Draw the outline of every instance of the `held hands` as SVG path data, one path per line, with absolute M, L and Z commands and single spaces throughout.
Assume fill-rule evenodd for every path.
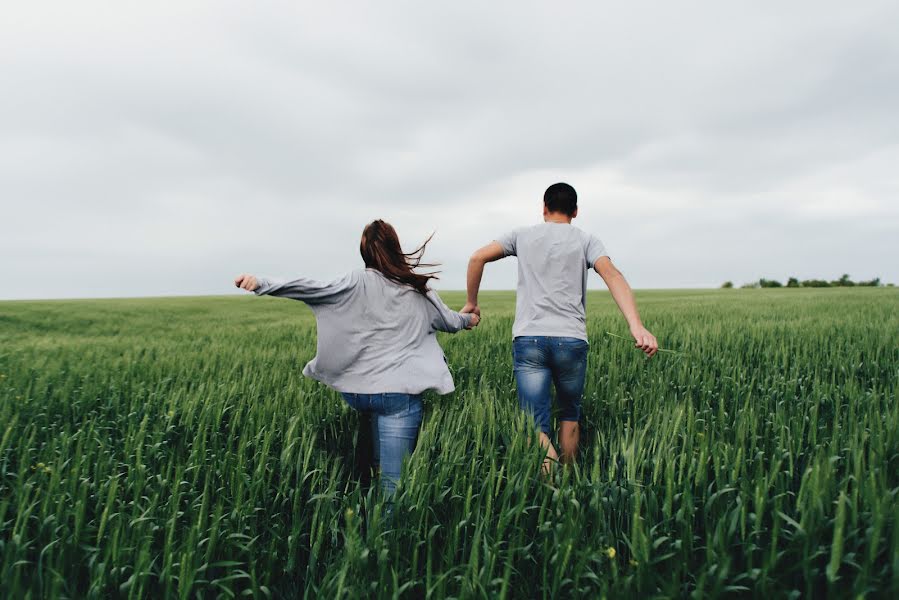
M 631 328 L 631 333 L 635 340 L 635 346 L 645 353 L 650 358 L 656 354 L 658 350 L 658 343 L 655 337 L 644 327 L 641 325 Z
M 478 305 L 467 302 L 464 307 L 459 312 L 464 314 L 468 313 L 472 313 L 480 317 L 480 309 Z
M 249 291 L 255 291 L 259 286 L 257 279 L 254 275 L 248 274 L 242 274 L 235 278 L 234 282 L 236 287 Z
M 461 314 L 471 314 L 472 318 L 470 324 L 465 329 L 471 329 L 479 324 L 480 320 L 480 309 L 478 305 L 470 303 L 466 303 L 464 307 L 460 311 Z

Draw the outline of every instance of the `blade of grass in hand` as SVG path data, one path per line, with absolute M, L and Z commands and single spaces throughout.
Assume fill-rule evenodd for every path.
M 609 336 L 631 342 L 636 342 L 631 338 L 630 338 L 609 332 L 604 332 Z M 678 355 L 687 354 L 683 352 L 667 349 L 660 348 L 658 348 L 658 352 L 668 353 Z

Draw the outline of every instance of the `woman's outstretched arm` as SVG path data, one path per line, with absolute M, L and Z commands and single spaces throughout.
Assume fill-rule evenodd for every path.
M 460 331 L 462 329 L 470 329 L 478 325 L 480 318 L 478 314 L 465 314 L 454 311 L 447 306 L 435 291 L 432 290 L 427 293 L 427 298 L 432 307 L 431 314 L 431 325 L 435 330 L 453 333 Z
M 354 288 L 357 282 L 357 273 L 350 273 L 345 276 L 332 282 L 322 282 L 307 278 L 299 278 L 289 281 L 257 277 L 251 274 L 240 274 L 234 281 L 236 287 L 253 292 L 257 295 L 269 295 L 288 298 L 302 301 L 308 304 L 323 304 L 337 301 Z

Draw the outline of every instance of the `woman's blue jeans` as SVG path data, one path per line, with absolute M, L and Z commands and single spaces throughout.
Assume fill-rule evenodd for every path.
M 382 490 L 388 495 L 392 495 L 399 480 L 403 459 L 414 450 L 416 443 L 422 418 L 422 398 L 420 394 L 385 393 L 379 394 L 365 394 L 343 393 L 343 397 L 352 408 L 370 416 L 373 446 L 374 464 L 380 465 Z

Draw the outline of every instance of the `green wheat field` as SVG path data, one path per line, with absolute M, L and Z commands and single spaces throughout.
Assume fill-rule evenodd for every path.
M 669 352 L 647 361 L 623 339 L 627 329 L 607 293 L 591 292 L 588 303 L 591 345 L 584 405 L 582 448 L 577 467 L 540 477 L 540 454 L 517 407 L 510 352 L 514 294 L 484 292 L 482 327 L 441 339 L 458 387 L 452 396 L 428 396 L 419 446 L 406 466 L 392 519 L 375 491 L 365 490 L 353 473 L 358 417 L 329 389 L 300 375 L 302 367 L 314 354 L 315 326 L 310 310 L 297 301 L 250 297 L 0 302 L 0 598 L 459 597 L 463 598 L 672 597 L 895 597 L 899 590 L 899 292 L 894 289 L 639 291 L 638 300 L 646 323 Z M 462 293 L 443 293 L 448 305 L 460 308 Z

